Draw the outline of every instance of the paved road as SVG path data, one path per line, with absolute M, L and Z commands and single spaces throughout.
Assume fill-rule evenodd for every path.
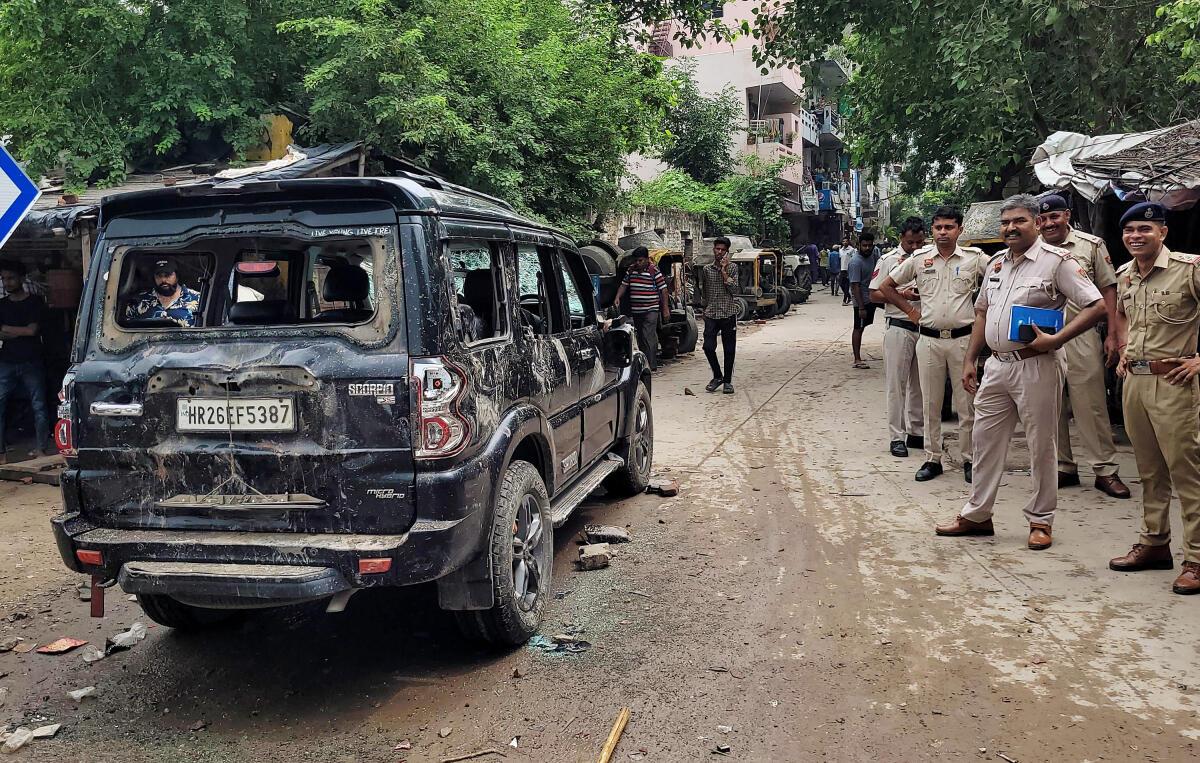
M 931 525 L 956 511 L 966 493 L 959 471 L 924 485 L 911 480 L 920 458 L 890 458 L 880 400 L 883 370 L 853 371 L 848 346 L 850 312 L 827 294 L 766 325 L 742 329 L 736 396 L 706 395 L 707 369 L 700 355 L 673 362 L 654 381 L 658 469 L 679 477 L 684 491 L 675 499 L 642 496 L 619 503 L 596 496 L 558 536 L 557 591 L 545 632 L 580 628 L 594 647 L 584 654 L 545 654 L 531 647 L 496 655 L 465 645 L 426 592 L 367 592 L 336 617 L 307 610 L 267 612 L 212 634 L 183 636 L 156 627 L 136 648 L 90 666 L 79 655 L 0 654 L 0 686 L 10 690 L 0 722 L 63 722 L 58 739 L 36 742 L 20 755 L 46 761 L 434 761 L 487 748 L 502 750 L 510 761 L 594 761 L 621 706 L 634 713 L 614 760 L 709 761 L 719 743 L 743 761 L 904 761 L 952 759 L 1052 761 L 1195 759 L 1200 728 L 1200 603 L 1170 594 L 1170 572 L 1117 575 L 1104 562 L 1133 542 L 1138 507 L 1084 488 L 1065 491 L 1053 550 L 1028 552 L 1020 511 L 1029 483 L 1018 438 L 998 510 L 996 538 L 962 541 L 934 538 Z M 45 529 L 55 494 L 36 485 L 0 485 L 0 636 L 22 635 L 43 643 L 65 634 L 100 641 L 141 617 L 135 605 L 117 595 L 104 621 L 90 621 Z M 605 571 L 571 570 L 574 532 L 591 520 L 628 526 L 635 538 Z M 89 685 L 102 693 L 77 707 L 63 692 Z M 879 329 L 868 331 L 866 350 L 879 356 Z M 1129 452 L 1122 452 L 1123 474 L 1136 476 Z

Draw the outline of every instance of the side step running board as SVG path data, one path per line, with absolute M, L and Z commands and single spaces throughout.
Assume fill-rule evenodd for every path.
M 568 490 L 551 504 L 551 514 L 554 527 L 559 527 L 566 522 L 572 512 L 580 504 L 603 482 L 605 478 L 624 465 L 624 458 L 610 452 L 606 457 L 595 465 Z

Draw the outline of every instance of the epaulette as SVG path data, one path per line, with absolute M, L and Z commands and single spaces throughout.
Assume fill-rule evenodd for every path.
M 1118 274 L 1121 274 L 1131 269 L 1135 261 L 1136 260 L 1131 260 L 1118 267 L 1115 272 Z
M 970 246 L 963 246 L 959 248 L 963 251 L 982 256 L 986 254 L 982 250 L 976 247 Z
M 1057 255 L 1063 259 L 1073 259 L 1069 250 L 1042 242 L 1042 247 L 1046 252 Z
M 1182 262 L 1193 265 L 1200 264 L 1200 256 L 1196 255 L 1171 251 L 1169 255 L 1169 259 Z
M 913 255 L 924 254 L 931 252 L 936 251 L 936 244 L 928 244 L 914 251 Z
M 1071 230 L 1080 240 L 1095 244 L 1104 243 L 1104 239 L 1089 233 L 1075 229 Z

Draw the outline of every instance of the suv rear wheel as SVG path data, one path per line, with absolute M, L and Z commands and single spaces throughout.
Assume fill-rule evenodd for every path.
M 649 484 L 653 457 L 653 420 L 650 394 L 644 383 L 639 382 L 637 391 L 634 430 L 617 449 L 617 453 L 624 458 L 624 464 L 605 480 L 605 486 L 611 494 L 627 497 L 644 492 Z
M 537 632 L 552 584 L 553 548 L 553 527 L 547 490 L 537 468 L 525 461 L 514 461 L 506 468 L 494 509 L 490 536 L 494 603 L 489 610 L 455 612 L 459 628 L 467 638 L 498 646 L 519 646 Z
M 213 626 L 231 619 L 237 613 L 234 611 L 203 608 L 185 604 L 165 594 L 137 594 L 137 600 L 147 616 L 158 624 L 178 630 L 189 631 L 198 630 Z

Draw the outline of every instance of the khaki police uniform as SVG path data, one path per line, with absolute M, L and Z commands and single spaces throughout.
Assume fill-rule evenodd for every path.
M 884 307 L 886 325 L 883 342 L 888 423 L 891 441 L 905 441 L 907 435 L 924 437 L 924 420 L 916 348 L 919 330 L 899 308 L 889 302 Z M 869 286 L 870 290 L 877 290 L 894 269 L 912 256 L 899 247 L 881 257 Z M 915 284 L 910 282 L 897 285 L 901 289 L 912 288 Z
M 986 363 L 983 378 L 975 398 L 974 448 L 976 457 L 971 492 L 960 516 L 974 522 L 983 522 L 992 517 L 993 507 L 1004 470 L 1008 448 L 1018 420 L 1023 424 L 1030 455 L 1034 494 L 1024 510 L 1028 522 L 1052 526 L 1057 498 L 1056 446 L 1057 422 L 1065 362 L 1060 352 L 1038 354 L 1023 359 L 1019 354 L 1028 350 L 1025 344 L 1008 340 L 1013 306 L 1063 310 L 1069 300 L 1083 308 L 1101 299 L 1099 291 L 1075 263 L 1067 250 L 1049 245 L 1039 239 L 1023 256 L 1014 257 L 1005 250 L 988 261 L 986 280 L 974 307 L 986 311 L 985 338 L 993 353 Z
M 1067 366 L 1065 390 L 1085 452 L 1093 460 L 1093 474 L 1100 477 L 1117 475 L 1116 452 L 1105 394 L 1105 366 L 1103 344 L 1098 328 L 1094 328 L 1069 341 L 1063 348 Z M 1116 275 L 1104 241 L 1098 237 L 1071 229 L 1067 239 L 1057 246 L 1067 250 L 1088 278 L 1101 290 L 1116 284 Z M 1058 429 L 1058 472 L 1077 473 L 1077 467 L 1072 450 L 1068 425 L 1068 410 L 1065 404 L 1060 406 Z M 1065 310 L 1065 320 L 1069 323 L 1079 312 L 1081 307 L 1069 301 Z M 1116 331 L 1111 325 L 1108 331 Z
M 940 256 L 934 244 L 918 250 L 890 274 L 898 285 L 914 282 L 920 297 L 920 336 L 916 342 L 919 382 L 923 401 L 926 462 L 941 463 L 943 454 L 941 438 L 941 415 L 946 379 L 950 379 L 959 421 L 959 442 L 963 461 L 972 461 L 973 400 L 962 386 L 962 368 L 974 319 L 974 295 L 982 279 L 986 261 L 983 251 L 970 247 L 957 247 L 949 257 Z
M 1163 246 L 1150 273 L 1142 277 L 1134 260 L 1118 270 L 1119 309 L 1127 317 L 1128 333 L 1124 355 L 1129 372 L 1124 381 L 1123 404 L 1126 431 L 1133 446 L 1143 488 L 1143 520 L 1140 543 L 1150 546 L 1168 545 L 1170 538 L 1169 507 L 1173 486 L 1180 499 L 1183 520 L 1185 561 L 1200 562 L 1200 429 L 1200 376 L 1179 387 L 1168 383 L 1162 375 L 1164 365 L 1149 362 L 1189 357 L 1196 354 L 1200 319 L 1200 257 L 1172 252 Z

